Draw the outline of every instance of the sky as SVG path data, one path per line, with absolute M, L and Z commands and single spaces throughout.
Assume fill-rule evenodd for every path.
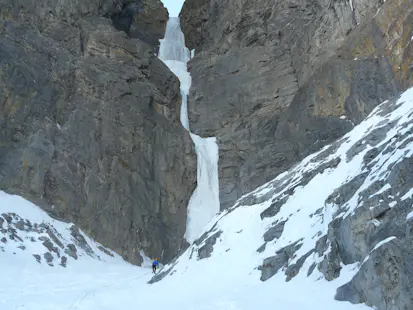
M 171 17 L 176 17 L 178 16 L 184 2 L 184 0 L 161 0 L 166 8 L 168 9 L 170 18 Z

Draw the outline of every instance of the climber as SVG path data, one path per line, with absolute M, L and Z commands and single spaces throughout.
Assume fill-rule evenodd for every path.
M 155 274 L 156 272 L 156 270 L 159 264 L 158 263 L 158 258 L 155 258 L 155 259 L 152 264 L 153 273 Z

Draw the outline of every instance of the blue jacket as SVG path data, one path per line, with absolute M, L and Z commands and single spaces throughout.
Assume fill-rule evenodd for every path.
M 158 266 L 158 261 L 154 260 L 152 264 L 154 266 Z

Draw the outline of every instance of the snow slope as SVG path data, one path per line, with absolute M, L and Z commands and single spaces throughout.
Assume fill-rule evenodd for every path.
M 251 269 L 251 262 L 247 254 L 244 259 L 227 264 L 220 261 L 214 262 L 190 260 L 183 257 L 186 269 L 174 276 L 155 285 L 146 284 L 151 276 L 150 269 L 133 266 L 123 261 L 112 252 L 113 257 L 99 250 L 99 245 L 80 232 L 94 253 L 89 254 L 82 249 L 78 249 L 78 260 L 71 259 L 65 268 L 59 265 L 52 266 L 42 262 L 38 263 L 31 255 L 47 253 L 48 249 L 41 244 L 30 240 L 31 236 L 37 239 L 49 235 L 30 231 L 18 231 L 21 240 L 8 240 L 0 254 L 1 277 L 0 286 L 0 309 L 53 310 L 57 309 L 74 310 L 139 309 L 143 308 L 160 309 L 255 309 L 259 306 L 263 309 L 271 309 L 273 303 L 279 304 L 280 309 L 306 309 L 311 303 L 304 294 L 302 301 L 295 301 L 296 290 L 301 290 L 305 287 L 286 286 L 280 281 L 268 286 L 263 286 L 259 280 L 247 276 L 237 268 Z M 63 244 L 77 243 L 70 231 L 71 225 L 54 220 L 37 207 L 20 197 L 6 194 L 2 192 L 0 198 L 0 211 L 4 220 L 2 234 L 7 237 L 16 221 L 7 222 L 8 214 L 23 219 L 26 226 L 33 226 L 47 225 Z M 331 299 L 326 297 L 325 302 L 330 302 L 320 309 L 328 309 L 327 305 L 331 305 Z M 26 246 L 25 250 L 17 249 L 18 244 Z M 329 287 L 320 285 L 319 289 L 326 291 Z M 254 240 L 244 240 L 247 247 Z M 309 299 L 315 291 L 311 290 L 307 292 Z M 335 309 L 349 309 L 341 302 L 342 306 Z M 251 227 L 251 231 L 256 231 L 259 227 Z M 313 299 L 313 304 L 318 304 L 319 300 Z M 283 294 L 274 294 L 274 289 Z
M 0 309 L 8 310 L 15 309 L 77 309 L 77 304 L 88 294 L 109 284 L 115 285 L 121 276 L 132 279 L 141 277 L 145 275 L 146 270 L 142 268 L 136 268 L 122 260 L 118 255 L 90 239 L 80 230 L 70 223 L 66 223 L 53 219 L 38 207 L 21 197 L 0 192 L 0 264 L 1 268 L 0 293 Z
M 27 240 L 23 234 L 23 241 L 8 241 L 0 255 L 0 266 L 3 266 L 0 284 L 0 309 L 25 309 L 36 310 L 59 309 L 83 310 L 134 309 L 227 309 L 331 310 L 370 309 L 363 304 L 355 305 L 334 300 L 337 288 L 350 281 L 368 262 L 371 254 L 397 241 L 398 236 L 389 235 L 370 246 L 360 260 L 350 264 L 340 263 L 339 273 L 327 281 L 329 264 L 323 264 L 333 252 L 332 245 L 319 243 L 329 232 L 332 222 L 339 217 L 350 217 L 366 202 L 356 198 L 378 177 L 386 181 L 389 166 L 413 155 L 413 88 L 398 100 L 384 103 L 371 114 L 367 119 L 339 141 L 310 156 L 293 168 L 250 194 L 243 197 L 230 209 L 216 216 L 210 223 L 205 233 L 180 257 L 152 279 L 150 269 L 131 266 L 116 256 L 112 257 L 99 250 L 98 245 L 85 236 L 85 240 L 96 255 L 88 255 L 84 250 L 77 260 L 70 258 L 65 268 L 57 264 L 53 267 L 43 262 L 39 264 L 31 255 L 36 253 L 43 254 L 47 249 L 39 243 L 31 247 L 32 232 L 27 232 Z M 1 193 L 0 214 L 13 212 L 32 223 L 47 222 L 64 245 L 74 241 L 70 231 L 71 225 L 58 222 L 48 217 L 43 211 L 19 197 Z M 352 193 L 338 204 L 334 197 L 338 189 L 363 173 L 365 178 Z M 403 219 L 411 210 L 412 189 L 411 184 L 396 197 L 392 196 L 388 203 L 394 211 L 404 201 L 411 201 Z M 384 183 L 371 196 L 382 195 L 391 184 Z M 11 232 L 5 228 L 7 221 L 3 215 L 2 234 L 6 236 Z M 376 156 L 371 156 L 373 148 L 379 148 L 381 152 L 373 152 Z M 26 250 L 17 249 L 20 244 L 27 246 Z M 373 159 L 366 168 L 366 157 Z M 374 225 L 383 225 L 382 220 Z M 378 134 L 383 127 L 384 134 Z M 380 145 L 392 148 L 387 150 Z
M 19 196 L 13 195 L 0 191 L 0 225 L 1 237 L 0 250 L 8 255 L 1 255 L 0 259 L 10 259 L 9 263 L 22 259 L 26 264 L 26 260 L 30 260 L 30 264 L 36 261 L 38 262 L 34 264 L 46 264 L 52 267 L 57 266 L 65 267 L 77 261 L 91 261 L 93 262 L 97 260 L 106 261 L 120 260 L 115 253 L 105 248 L 88 237 L 72 223 L 64 223 L 54 219 L 49 216 L 37 206 Z M 9 256 L 11 252 L 14 256 Z

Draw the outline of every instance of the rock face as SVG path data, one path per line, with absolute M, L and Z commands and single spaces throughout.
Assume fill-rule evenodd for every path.
M 195 184 L 195 158 L 191 139 L 179 122 L 180 96 L 179 81 L 154 54 L 165 29 L 167 13 L 159 0 L 125 1 L 53 1 L 0 0 L 0 189 L 10 193 L 19 194 L 41 206 L 53 216 L 76 223 L 89 235 L 135 264 L 141 262 L 139 250 L 144 250 L 147 255 L 155 255 L 165 261 L 171 259 L 181 247 L 186 224 L 186 206 Z M 127 29 L 119 26 L 126 23 L 126 15 L 130 19 Z
M 375 106 L 413 84 L 411 64 L 413 60 L 412 28 L 413 16 L 413 2 L 409 0 L 355 0 L 349 1 L 327 0 L 275 0 L 186 0 L 180 17 L 188 48 L 195 49 L 195 55 L 189 65 L 193 81 L 188 104 L 192 132 L 204 136 L 215 136 L 219 139 L 220 156 L 219 160 L 221 209 L 229 206 L 239 197 L 283 172 L 305 156 L 340 137 L 370 113 Z
M 105 16 L 110 17 L 113 21 L 113 25 L 118 29 L 126 32 L 131 37 L 138 38 L 151 45 L 158 46 L 159 42 L 158 40 L 163 38 L 168 18 L 168 14 L 167 10 L 163 8 L 163 4 L 158 0 L 123 0 L 119 1 L 109 0 L 103 0 L 103 2 L 99 8 L 99 12 Z

